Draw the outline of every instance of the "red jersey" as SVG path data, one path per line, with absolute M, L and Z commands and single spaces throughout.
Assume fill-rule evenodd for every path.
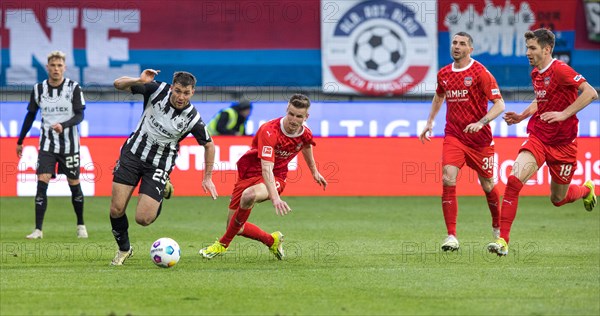
M 578 86 L 587 80 L 562 61 L 553 59 L 551 63 L 544 69 L 540 70 L 534 68 L 531 74 L 534 90 L 537 102 L 537 110 L 529 121 L 527 128 L 528 133 L 534 135 L 547 145 L 565 145 L 571 142 L 576 138 L 578 130 L 578 119 L 575 114 L 564 121 L 550 124 L 545 122 L 540 119 L 541 113 L 556 111 L 562 111 L 574 102 L 578 96 Z
M 258 130 L 252 141 L 251 148 L 237 161 L 238 172 L 240 179 L 244 179 L 262 175 L 261 160 L 262 159 L 275 163 L 273 171 L 275 177 L 281 178 L 285 180 L 287 175 L 289 162 L 304 148 L 311 145 L 315 145 L 311 130 L 306 126 L 302 126 L 302 131 L 295 135 L 291 135 L 284 131 L 282 118 L 277 118 L 262 125 Z
M 472 59 L 470 64 L 466 67 L 461 69 L 455 69 L 453 63 L 442 68 L 437 75 L 437 86 L 436 93 L 445 95 L 447 107 L 445 133 L 447 135 L 451 135 L 457 138 L 464 144 L 470 147 L 482 147 L 491 145 L 493 140 L 490 125 L 485 125 L 479 132 L 471 134 L 462 132 L 466 126 L 470 124 L 478 121 L 486 115 L 488 111 L 488 101 L 502 98 L 497 82 L 491 73 L 480 63 Z

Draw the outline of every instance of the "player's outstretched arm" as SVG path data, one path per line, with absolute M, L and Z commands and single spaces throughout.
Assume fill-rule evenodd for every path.
M 131 92 L 131 86 L 138 84 L 143 84 L 148 83 L 153 81 L 155 77 L 160 71 L 160 70 L 149 69 L 145 69 L 140 75 L 141 76 L 137 78 L 125 76 L 116 79 L 113 84 L 115 88 L 122 91 L 126 91 Z
M 484 126 L 488 124 L 496 118 L 503 112 L 505 108 L 505 102 L 501 97 L 500 99 L 496 99 L 492 101 L 494 104 L 487 114 L 477 122 L 467 125 L 463 131 L 465 133 L 475 133 L 480 131 Z
M 214 201 L 218 196 L 218 194 L 215 186 L 212 180 L 212 176 L 215 158 L 215 146 L 213 142 L 209 142 L 203 145 L 205 150 L 204 152 L 205 168 L 204 176 L 202 182 L 202 187 L 205 193 L 209 193 Z
M 537 110 L 537 100 L 533 100 L 529 106 L 520 114 L 518 114 L 515 112 L 505 112 L 503 118 L 508 125 L 511 125 L 520 123 L 520 122 L 534 114 Z
M 596 91 L 588 82 L 585 82 L 580 85 L 578 89 L 581 93 L 574 102 L 561 112 L 547 112 L 540 115 L 540 119 L 548 123 L 561 122 L 574 115 L 595 100 L 598 99 L 598 95 Z
M 313 145 L 310 145 L 302 149 L 302 154 L 304 158 L 305 162 L 306 162 L 313 177 L 317 184 L 323 187 L 323 190 L 325 190 L 327 186 L 327 182 L 325 178 L 320 174 L 317 168 L 313 153 L 312 146 Z
M 26 115 L 21 129 L 20 135 L 17 141 L 16 153 L 17 153 L 18 158 L 22 158 L 22 152 L 23 148 L 22 144 L 27 134 L 31 128 L 35 119 L 35 117 L 37 113 L 37 109 L 34 111 L 29 110 Z
M 276 187 L 276 182 L 275 177 L 273 172 L 274 164 L 273 162 L 267 160 L 261 159 L 261 166 L 262 174 L 266 188 L 267 188 L 268 195 L 275 209 L 276 215 L 285 215 L 291 211 L 291 209 L 286 202 L 281 199 Z
M 432 105 L 430 113 L 428 118 L 427 123 L 423 130 L 419 136 L 420 141 L 425 144 L 425 140 L 431 141 L 430 136 L 432 135 L 432 131 L 434 120 L 436 116 L 440 110 L 446 95 L 440 94 L 435 94 L 432 101 Z

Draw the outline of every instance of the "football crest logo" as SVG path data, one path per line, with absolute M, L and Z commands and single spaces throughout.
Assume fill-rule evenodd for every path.
M 544 80 L 544 85 L 547 86 L 550 84 L 551 78 L 549 77 L 545 77 Z
M 401 37 L 392 29 L 386 25 L 372 27 L 365 30 L 359 35 L 356 42 L 354 43 L 353 56 L 358 67 L 363 71 L 376 76 L 384 76 L 390 74 L 400 67 L 406 56 L 406 49 Z
M 180 116 L 176 116 L 175 118 L 172 118 L 172 120 L 175 126 L 177 131 L 182 132 L 186 125 L 186 119 Z
M 464 84 L 466 87 L 470 87 L 471 86 L 473 81 L 472 77 L 469 76 L 464 78 Z

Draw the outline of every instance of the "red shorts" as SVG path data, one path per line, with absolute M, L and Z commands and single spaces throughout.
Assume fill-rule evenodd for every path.
M 471 168 L 476 171 L 478 175 L 484 178 L 493 178 L 494 162 L 494 145 L 485 147 L 473 148 L 465 145 L 455 137 L 447 135 L 444 139 L 442 155 L 442 165 L 450 165 L 458 167 L 459 169 L 463 167 L 465 163 Z
M 233 190 L 229 206 L 229 209 L 233 210 L 237 210 L 239 207 L 242 194 L 244 190 L 254 185 L 265 182 L 263 176 L 258 176 L 245 179 L 239 179 L 236 183 Z M 286 184 L 285 180 L 281 179 L 282 178 L 275 177 L 275 183 L 278 193 L 281 194 L 284 189 Z
M 530 135 L 528 139 L 523 143 L 519 152 L 526 150 L 532 153 L 536 160 L 539 169 L 545 163 L 547 164 L 553 181 L 558 184 L 569 184 L 576 169 L 577 143 L 576 139 L 570 143 L 565 145 L 546 145 L 538 138 L 532 135 Z

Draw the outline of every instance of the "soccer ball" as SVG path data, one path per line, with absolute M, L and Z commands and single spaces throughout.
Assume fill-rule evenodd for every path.
M 153 262 L 158 266 L 164 268 L 168 268 L 172 267 L 177 264 L 180 258 L 180 248 L 177 242 L 170 238 L 163 237 L 157 240 L 151 245 L 150 252 L 150 256 Z
M 363 31 L 357 38 L 354 48 L 353 53 L 356 64 L 364 71 L 373 75 L 384 76 L 392 73 L 401 66 L 403 58 L 405 55 L 405 49 L 404 44 L 400 36 L 393 30 L 384 26 L 374 26 Z

